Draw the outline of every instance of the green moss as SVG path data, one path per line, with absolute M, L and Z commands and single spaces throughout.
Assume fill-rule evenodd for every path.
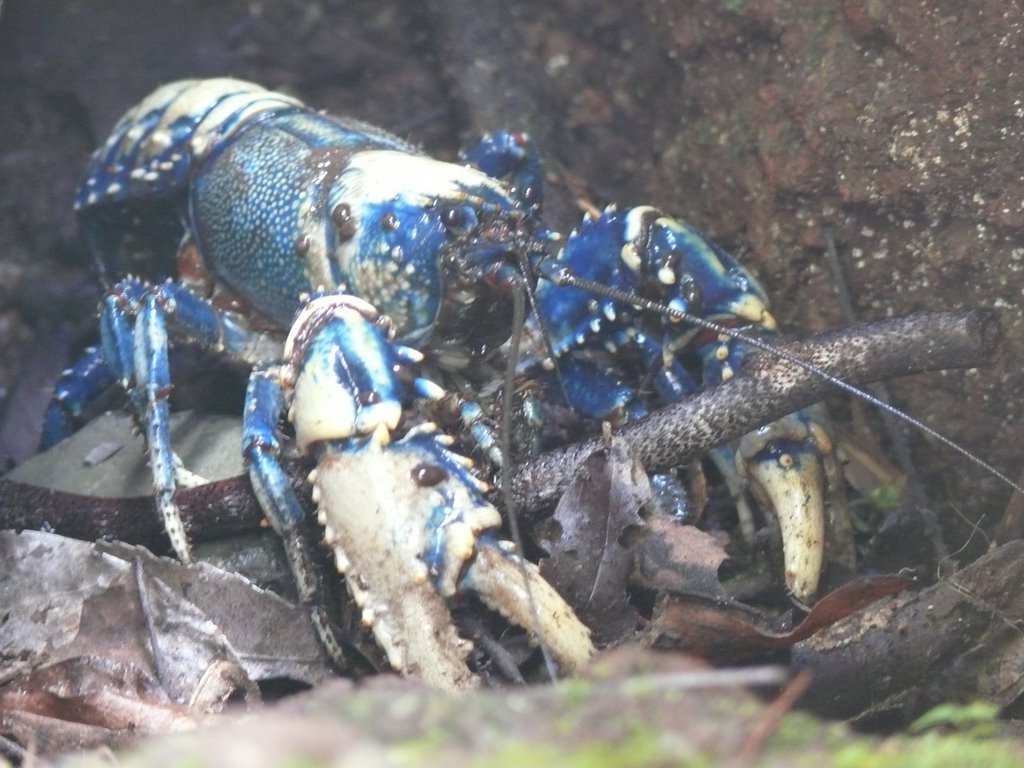
M 440 725 L 426 729 L 420 736 L 403 740 L 389 748 L 400 760 L 401 764 L 416 765 L 430 765 L 434 763 L 436 757 L 440 754 L 450 738 L 450 733 L 447 727 Z
M 1018 746 L 1010 742 L 981 740 L 965 735 L 941 735 L 937 733 L 930 733 L 922 737 L 914 739 L 894 739 L 881 742 L 865 741 L 848 744 L 834 752 L 834 765 L 838 768 L 973 768 L 1013 768 L 1021 766 L 1024 756 Z
M 574 679 L 567 679 L 559 682 L 557 689 L 561 698 L 560 700 L 566 711 L 577 709 L 590 701 L 594 693 L 594 684 L 586 680 Z
M 1000 708 L 991 702 L 978 701 L 966 704 L 948 703 L 937 706 L 927 712 L 915 721 L 908 729 L 911 733 L 921 733 L 930 729 L 939 727 L 966 730 L 973 736 L 991 736 L 995 731 Z
M 322 768 L 327 761 L 323 758 L 318 758 L 305 755 L 299 754 L 290 756 L 282 760 L 281 765 L 282 768 Z
M 618 743 L 601 742 L 571 747 L 557 747 L 549 743 L 529 744 L 511 744 L 474 763 L 487 768 L 518 768 L 525 765 L 556 765 L 560 768 L 643 768 L 647 766 L 659 766 L 668 761 L 679 768 L 707 768 L 718 763 L 713 757 L 706 755 L 696 755 L 681 761 L 676 755 L 664 751 L 657 734 L 646 732 L 642 734 L 638 732 Z
M 844 725 L 836 723 L 824 723 L 807 714 L 794 712 L 784 718 L 769 742 L 770 749 L 775 752 L 795 751 L 812 745 L 824 749 L 835 748 L 850 740 L 850 732 Z
M 900 736 L 882 740 L 866 736 L 857 736 L 841 723 L 827 724 L 801 713 L 792 713 L 784 718 L 768 746 L 765 758 L 803 755 L 803 761 L 797 760 L 791 764 L 819 768 L 826 765 L 836 768 L 969 768 L 1007 768 L 1024 765 L 1024 749 L 1016 742 L 981 738 L 994 724 L 995 709 L 990 705 L 945 705 L 935 709 L 916 723 L 915 728 L 955 725 L 968 728 L 967 732 L 954 734 L 931 731 L 921 736 Z
M 883 482 L 871 491 L 868 497 L 871 503 L 878 509 L 882 511 L 888 511 L 896 508 L 902 503 L 903 489 L 899 483 L 893 482 Z

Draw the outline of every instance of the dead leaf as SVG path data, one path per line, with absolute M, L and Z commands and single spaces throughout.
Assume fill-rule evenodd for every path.
M 638 616 L 636 609 L 630 604 L 627 590 L 634 558 L 630 534 L 645 525 L 638 513 L 640 508 L 652 495 L 646 474 L 636 458 L 628 452 L 623 441 L 613 439 L 606 449 L 597 451 L 587 459 L 559 502 L 546 535 L 539 537 L 551 556 L 541 561 L 541 573 L 573 607 L 581 620 L 591 628 L 596 643 L 600 645 L 620 639 L 635 628 Z
M 28 531 L 20 534 L 0 531 L 0 605 L 4 606 L 3 631 L 0 635 L 1 694 L 19 702 L 19 723 L 29 723 L 36 736 L 57 741 L 102 738 L 100 744 L 122 743 L 121 715 L 132 710 L 130 695 L 134 690 L 143 709 L 151 704 L 190 716 L 219 711 L 230 697 L 259 700 L 255 680 L 288 678 L 311 685 L 334 675 L 314 635 L 306 611 L 252 585 L 243 578 L 201 563 L 187 567 L 175 561 L 156 557 L 141 548 L 115 544 L 96 545 L 42 532 Z M 106 722 L 80 721 L 102 709 L 106 695 L 117 701 Z M 89 701 L 78 707 L 59 700 L 43 683 L 79 699 L 87 688 Z M 108 692 L 98 688 L 109 676 L 112 688 Z M 31 701 L 42 701 L 45 709 L 32 709 Z
M 644 588 L 702 597 L 713 600 L 728 598 L 718 578 L 718 569 L 728 556 L 721 542 L 712 535 L 693 526 L 680 524 L 668 518 L 654 516 L 647 520 L 647 526 L 636 546 L 633 582 Z
M 686 651 L 715 662 L 735 662 L 756 657 L 787 648 L 868 605 L 907 587 L 909 580 L 894 576 L 858 577 L 821 598 L 803 620 L 790 631 L 778 631 L 771 628 L 765 616 L 754 609 L 736 602 L 710 602 L 706 600 L 665 595 L 659 599 L 645 640 L 651 647 Z
M 235 657 L 252 680 L 288 677 L 311 685 L 333 675 L 311 629 L 304 609 L 250 583 L 244 577 L 201 563 L 187 567 L 174 560 L 156 557 L 142 548 L 119 544 L 91 544 L 41 532 L 26 531 L 20 534 L 0 531 L 0 604 L 11 607 L 0 641 L 0 657 L 21 660 L 8 663 L 7 671 L 23 672 L 29 667 L 73 656 L 108 656 L 149 669 L 153 642 L 161 642 L 166 662 L 192 644 L 193 661 L 202 667 L 182 676 L 171 664 L 167 670 L 187 681 L 171 698 L 188 701 L 210 662 Z
M 22 744 L 30 744 L 42 754 L 66 752 L 103 745 L 110 747 L 120 746 L 139 736 L 193 728 L 197 722 L 194 710 L 187 705 L 171 701 L 159 681 L 133 664 L 92 656 L 69 658 L 39 667 L 15 679 L 0 689 L 0 709 L 4 734 Z

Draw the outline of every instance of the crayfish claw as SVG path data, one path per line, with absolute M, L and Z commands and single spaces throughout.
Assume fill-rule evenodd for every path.
M 832 440 L 815 410 L 805 408 L 741 438 L 736 455 L 737 472 L 749 482 L 752 491 L 766 508 L 773 511 L 777 519 L 782 539 L 785 584 L 792 597 L 803 605 L 814 601 L 825 562 L 829 492 L 836 477 Z
M 495 541 L 479 541 L 476 556 L 459 586 L 477 594 L 486 605 L 502 614 L 509 621 L 530 631 L 533 640 L 548 648 L 565 673 L 572 674 L 578 673 L 595 653 L 589 630 L 577 617 L 570 606 L 541 575 L 537 566 L 502 548 Z

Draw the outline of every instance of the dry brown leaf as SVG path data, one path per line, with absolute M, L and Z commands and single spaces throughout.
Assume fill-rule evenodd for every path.
M 710 602 L 706 600 L 663 595 L 658 603 L 645 641 L 654 647 L 686 651 L 701 657 L 718 662 L 740 661 L 784 649 L 872 603 L 905 588 L 910 583 L 905 578 L 893 576 L 859 577 L 821 598 L 803 620 L 789 631 L 772 630 L 765 617 L 753 608 L 734 602 Z
M 613 439 L 608 447 L 591 455 L 560 500 L 542 543 L 551 555 L 540 563 L 542 574 L 573 607 L 583 622 L 591 628 L 596 644 L 605 644 L 620 639 L 635 628 L 638 616 L 636 609 L 630 603 L 627 591 L 633 567 L 632 534 L 645 524 L 638 514 L 641 506 L 651 497 L 649 481 L 642 467 L 621 441 Z
M 691 525 L 681 525 L 668 518 L 654 517 L 647 520 L 647 527 L 636 548 L 635 570 L 633 576 L 634 583 L 645 588 L 716 599 L 725 599 L 726 595 L 718 578 L 718 569 L 728 557 L 721 542 L 714 536 Z

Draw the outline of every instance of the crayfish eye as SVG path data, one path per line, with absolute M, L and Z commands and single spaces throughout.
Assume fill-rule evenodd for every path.
M 445 208 L 442 212 L 441 219 L 443 224 L 448 231 L 456 235 L 460 235 L 465 234 L 474 228 L 477 224 L 477 217 L 475 211 L 469 206 L 453 206 Z
M 339 240 L 343 241 L 351 239 L 356 233 L 356 223 L 354 219 L 350 205 L 344 202 L 340 202 L 332 210 L 330 214 L 332 220 L 337 230 Z
M 691 276 L 685 276 L 680 283 L 680 295 L 686 302 L 689 312 L 696 314 L 700 314 L 703 295 L 702 287 L 699 282 Z

